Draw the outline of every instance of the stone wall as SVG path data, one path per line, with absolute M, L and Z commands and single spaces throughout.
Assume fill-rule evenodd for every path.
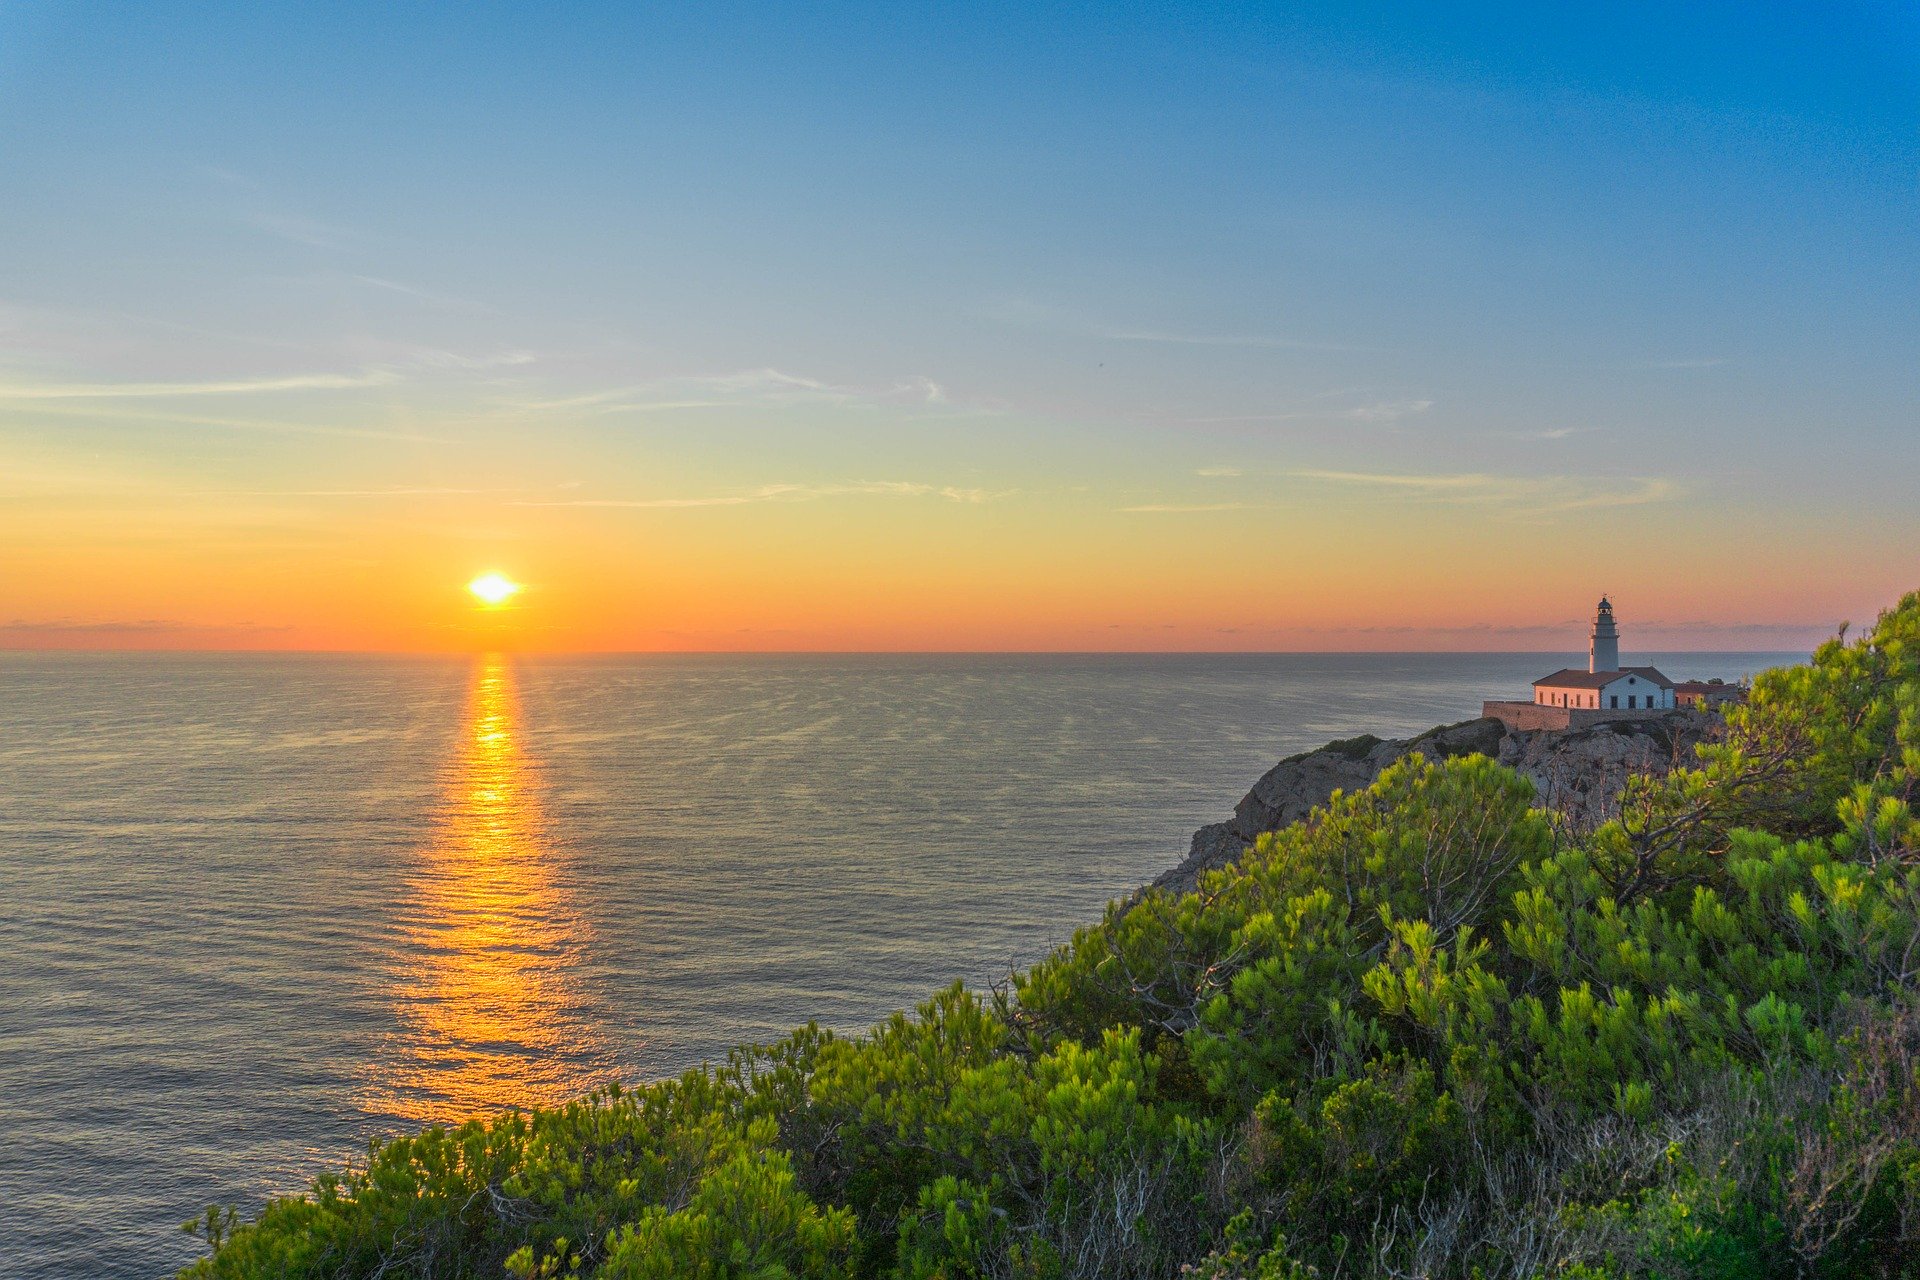
M 1566 707 L 1517 701 L 1489 700 L 1483 702 L 1483 718 L 1498 719 L 1509 729 L 1515 731 L 1564 730 L 1570 727 L 1572 710 Z
M 1663 718 L 1673 714 L 1672 708 L 1575 708 L 1516 701 L 1488 700 L 1483 703 L 1483 717 L 1500 720 L 1509 730 L 1517 732 L 1576 729 L 1620 721 Z

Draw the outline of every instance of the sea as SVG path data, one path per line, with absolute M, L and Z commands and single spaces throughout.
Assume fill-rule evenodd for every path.
M 1220 819 L 1281 756 L 1364 731 L 1392 737 L 1475 716 L 1483 697 L 1524 697 L 1532 677 L 1585 660 L 1575 654 L 415 657 L 0 653 L 0 1277 L 166 1277 L 201 1253 L 179 1224 L 216 1204 L 250 1211 L 354 1160 L 380 1135 L 569 1098 L 608 1082 L 658 1079 L 811 1020 L 853 1034 L 957 979 L 983 987 L 1032 962 L 1184 855 L 1194 827 Z M 1629 654 L 1680 678 L 1737 678 L 1805 654 Z

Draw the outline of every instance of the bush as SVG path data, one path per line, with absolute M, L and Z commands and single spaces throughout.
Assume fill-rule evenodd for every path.
M 245 1225 L 215 1211 L 195 1226 L 210 1247 L 189 1277 L 1178 1277 L 1765 1277 L 1920 1277 L 1920 820 L 1920 596 L 1908 596 L 1863 639 L 1824 645 L 1809 666 L 1767 673 L 1694 766 L 1631 783 L 1618 821 L 1578 838 L 1532 807 L 1527 781 L 1481 757 L 1404 760 L 1178 897 L 1157 892 L 1123 905 L 989 999 L 955 986 L 853 1040 L 810 1029 L 678 1079 L 374 1145 L 363 1167 L 271 1204 Z

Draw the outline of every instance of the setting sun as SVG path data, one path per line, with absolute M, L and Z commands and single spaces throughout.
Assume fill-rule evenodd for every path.
M 496 572 L 483 575 L 468 583 L 468 590 L 481 601 L 490 606 L 499 606 L 522 590 L 522 586 Z

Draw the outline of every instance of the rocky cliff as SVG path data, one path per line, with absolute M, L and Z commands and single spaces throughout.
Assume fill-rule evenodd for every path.
M 1630 773 L 1662 773 L 1692 758 L 1692 748 L 1709 737 L 1720 723 L 1717 713 L 1680 711 L 1656 719 L 1625 719 L 1573 730 L 1510 731 L 1499 719 L 1485 718 L 1437 728 L 1410 739 L 1384 740 L 1368 735 L 1337 742 L 1283 760 L 1266 773 L 1236 807 L 1233 818 L 1203 827 L 1194 834 L 1186 860 L 1154 880 L 1154 887 L 1182 893 L 1195 887 L 1199 873 L 1231 863 L 1263 833 L 1292 825 L 1326 802 L 1335 790 L 1349 791 L 1366 786 L 1389 765 L 1415 750 L 1434 760 L 1478 752 L 1524 773 L 1535 785 L 1540 806 L 1558 810 L 1577 826 L 1588 829 L 1614 816 L 1622 787 Z

